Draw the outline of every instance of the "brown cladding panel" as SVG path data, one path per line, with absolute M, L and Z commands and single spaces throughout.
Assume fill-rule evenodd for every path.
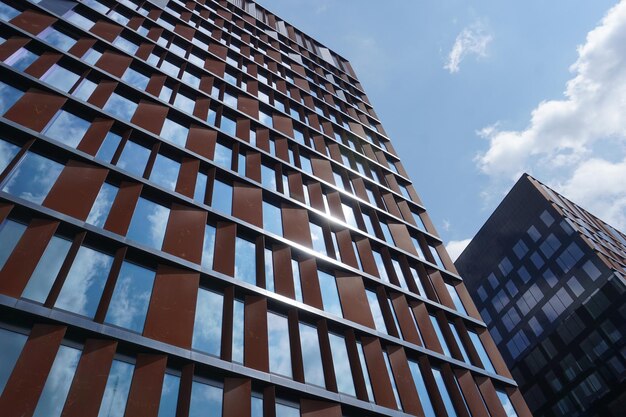
M 92 206 L 108 174 L 108 170 L 101 167 L 72 160 L 69 160 L 43 202 L 42 205 L 73 217 L 83 221 L 87 219 Z
M 532 414 L 527 404 L 518 388 L 507 388 L 507 394 L 509 395 L 511 403 L 512 403 L 518 416 L 519 417 L 532 417 Z
M 104 79 L 99 82 L 87 101 L 89 103 L 99 107 L 103 108 L 104 106 L 115 90 L 118 84 L 116 81 L 112 81 Z
M 186 148 L 200 155 L 212 160 L 214 156 L 215 147 L 217 136 L 217 132 L 213 130 L 207 129 L 193 124 L 190 128 L 186 144 Z
M 420 338 L 412 318 L 406 298 L 404 294 L 391 292 L 390 296 L 397 319 L 403 335 L 404 339 L 411 343 L 421 346 Z
M 372 388 L 377 404 L 386 407 L 394 409 L 397 407 L 391 384 L 384 359 L 381 345 L 379 339 L 374 337 L 362 337 L 363 348 L 369 374 L 372 375 L 371 382 Z
M 204 231 L 207 220 L 207 212 L 203 210 L 173 203 L 171 209 L 166 229 L 163 245 L 163 250 L 174 255 L 198 264 L 201 262 L 204 237 Z
M 55 53 L 49 52 L 45 52 L 28 67 L 26 69 L 24 72 L 36 78 L 42 77 L 53 65 L 59 61 L 62 55 Z
M 104 229 L 122 235 L 126 234 L 136 205 L 140 196 L 142 189 L 142 183 L 121 182 L 119 189 L 104 226 Z
M 96 66 L 107 72 L 108 72 L 120 79 L 126 70 L 130 65 L 132 61 L 132 57 L 122 54 L 106 50 L 97 62 Z
M 49 242 L 58 227 L 59 222 L 45 219 L 32 219 L 0 272 L 0 293 L 16 298 L 20 297 L 26 286 L 30 277 L 35 269 Z
M 294 137 L 293 126 L 292 120 L 290 117 L 274 114 L 272 118 L 273 120 L 273 125 L 275 129 L 282 133 L 291 137 Z
M 159 265 L 155 280 L 143 334 L 144 336 L 187 349 L 191 348 L 199 279 L 199 274 L 195 272 Z
M 404 349 L 399 346 L 390 346 L 388 349 L 389 358 L 397 389 L 404 411 L 414 415 L 422 415 L 424 414 L 412 376 Z
M 38 34 L 46 28 L 56 22 L 58 19 L 43 13 L 30 9 L 29 8 L 9 21 L 16 26 L 34 35 Z
M 273 249 L 274 284 L 276 293 L 295 299 L 295 292 L 293 275 L 291 263 L 291 252 L 289 246 L 279 245 L 281 246 L 275 245 Z
M 87 339 L 79 362 L 72 383 L 61 417 L 97 417 L 109 374 L 112 362 L 117 346 L 117 341 L 105 340 Z
M 311 232 L 310 234 L 308 213 L 305 209 L 285 204 L 282 204 L 282 220 L 284 237 L 288 239 L 308 247 L 312 247 Z
M 167 355 L 161 355 L 139 354 L 137 358 L 127 402 L 124 417 L 158 417 L 159 405 L 167 361 Z
M 95 156 L 100 148 L 107 134 L 113 125 L 113 120 L 98 118 L 93 121 L 77 147 L 77 149 L 87 153 L 93 156 Z
M 4 41 L 0 46 L 0 60 L 3 61 L 5 60 L 22 47 L 23 47 L 31 40 L 28 38 L 12 37 Z
M 162 105 L 147 101 L 141 100 L 132 118 L 131 122 L 155 134 L 160 134 L 168 112 L 168 108 Z
M 90 30 L 94 35 L 101 37 L 110 42 L 112 42 L 122 33 L 123 27 L 117 24 L 102 20 L 98 20 L 95 24 Z
M 339 404 L 303 398 L 300 401 L 301 417 L 342 417 L 342 412 L 341 407 Z
M 31 416 L 35 409 L 65 332 L 66 328 L 63 326 L 35 324 L 7 382 L 0 398 L 0 409 L 5 416 Z
M 443 354 L 443 350 L 432 325 L 428 311 L 423 302 L 417 302 L 412 308 L 422 336 L 426 348 Z
M 470 371 L 456 368 L 454 372 L 456 376 L 459 386 L 466 401 L 468 407 L 472 415 L 476 417 L 489 417 L 488 413 L 483 402 L 480 398 L 480 393 L 475 382 L 474 381 Z
M 214 74 L 218 76 L 223 78 L 224 76 L 226 66 L 225 62 L 214 58 L 209 56 L 205 62 L 205 69 Z
M 331 184 L 335 184 L 333 173 L 330 162 L 325 159 L 315 157 L 311 157 L 311 163 L 314 175 Z M 340 187 L 342 185 L 337 185 Z
M 307 258 L 299 262 L 303 301 L 305 303 L 316 308 L 323 309 L 322 298 L 317 273 L 317 264 L 315 258 Z
M 225 378 L 224 382 L 223 397 L 223 409 L 222 416 L 228 416 L 247 417 L 251 416 L 251 380 L 246 378 Z
M 245 300 L 244 339 L 244 365 L 264 372 L 269 372 L 268 339 L 267 314 L 267 302 L 266 298 L 258 296 L 246 296 Z
M 483 328 L 483 330 L 479 332 L 479 336 L 484 347 L 497 373 L 507 378 L 512 378 L 508 368 L 501 355 L 496 345 L 487 330 Z
M 398 247 L 417 256 L 417 252 L 414 246 L 410 236 L 407 228 L 404 224 L 389 222 L 388 225 L 394 241 Z
M 176 24 L 174 31 L 175 32 L 190 41 L 193 39 L 195 33 L 195 29 L 189 26 L 190 25 L 180 24 Z
M 34 89 L 29 89 L 7 112 L 4 117 L 38 132 L 44 129 L 48 123 L 57 112 L 66 102 L 66 98 L 55 94 Z
M 234 276 L 235 249 L 236 233 L 236 225 L 231 223 L 222 222 L 218 222 L 216 229 L 215 250 L 214 255 L 213 268 L 215 271 L 223 273 L 227 275 Z
M 476 382 L 481 393 L 483 399 L 489 410 L 490 415 L 493 417 L 507 417 L 507 414 L 504 409 L 501 402 L 497 395 L 495 388 L 492 382 L 489 378 L 483 377 L 476 377 Z
M 262 189 L 256 186 L 243 183 L 235 182 L 233 189 L 233 202 L 232 206 L 233 216 L 259 227 L 263 227 L 263 218 L 261 209 L 263 201 L 262 193 Z
M 200 165 L 200 160 L 193 158 L 183 158 L 175 190 L 179 193 L 191 198 L 195 197 L 194 195 L 197 177 Z
M 259 117 L 259 102 L 255 99 L 247 97 L 242 95 L 238 98 L 237 105 L 237 109 L 246 114 L 256 119 L 260 118 Z
M 345 318 L 371 328 L 375 330 L 375 326 L 367 299 L 365 289 L 362 278 L 356 275 L 344 275 L 336 272 L 336 281 L 341 301 L 343 313 Z

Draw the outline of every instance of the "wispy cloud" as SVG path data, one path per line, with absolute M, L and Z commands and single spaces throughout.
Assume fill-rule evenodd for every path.
M 461 62 L 468 56 L 474 55 L 478 57 L 483 57 L 487 56 L 487 48 L 493 39 L 493 35 L 489 32 L 486 26 L 483 22 L 476 22 L 471 25 L 463 29 L 458 35 L 444 65 L 444 69 L 448 70 L 451 74 L 459 72 Z
M 463 240 L 455 240 L 451 241 L 446 245 L 446 249 L 449 255 L 454 262 L 465 249 L 471 241 L 471 239 L 465 239 Z
M 480 131 L 478 135 L 490 141 L 488 149 L 476 157 L 476 164 L 482 172 L 490 176 L 491 182 L 484 195 L 488 198 L 499 197 L 522 172 L 528 172 L 619 228 L 626 229 L 626 108 L 626 1 L 622 1 L 609 10 L 598 26 L 588 33 L 584 44 L 578 47 L 578 58 L 571 67 L 572 77 L 566 84 L 563 98 L 559 100 L 547 100 L 539 103 L 530 116 L 528 126 L 522 130 L 504 130 L 496 123 Z

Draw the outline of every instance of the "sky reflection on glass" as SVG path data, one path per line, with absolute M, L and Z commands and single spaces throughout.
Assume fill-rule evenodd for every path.
M 113 93 L 108 100 L 104 106 L 103 109 L 118 118 L 128 122 L 132 117 L 137 107 L 136 103 L 116 93 Z
M 213 186 L 213 193 L 211 207 L 217 211 L 225 214 L 230 215 L 232 210 L 232 199 L 233 187 L 218 180 L 215 180 Z
M 283 236 L 282 223 L 281 210 L 279 207 L 264 201 L 263 204 L 263 225 L 264 229 L 270 232 L 279 236 Z
M 159 406 L 158 417 L 175 417 L 180 383 L 180 377 L 167 373 L 164 376 Z
M 416 386 L 418 394 L 419 399 L 426 417 L 436 417 L 436 415 L 431 402 L 430 397 L 428 392 L 419 366 L 417 362 L 411 361 L 409 359 L 409 368 L 411 372 L 413 380 Z
M 235 299 L 233 309 L 233 327 L 232 360 L 234 362 L 243 364 L 244 346 L 244 302 L 240 300 Z
M 180 168 L 180 163 L 158 153 L 153 168 L 150 175 L 150 180 L 163 187 L 173 191 L 175 189 Z
M 56 64 L 54 64 L 41 78 L 41 80 L 52 86 L 65 92 L 68 92 L 74 85 L 80 77 L 79 75 L 67 69 Z
M 219 356 L 220 352 L 222 327 L 223 295 L 200 288 L 198 292 L 193 333 L 192 348 L 214 356 Z
M 0 226 L 0 241 L 3 243 L 0 246 L 0 269 L 2 269 L 8 258 L 11 254 L 26 229 L 26 225 L 7 219 Z
M 205 227 L 203 248 L 201 264 L 203 268 L 208 269 L 213 269 L 213 259 L 215 239 L 216 229 L 210 225 L 206 225 Z
M 329 340 L 333 359 L 333 363 L 337 384 L 338 391 L 347 395 L 356 396 L 349 359 L 345 342 L 343 337 L 329 332 Z
M 56 417 L 60 416 L 76 370 L 81 353 L 79 350 L 64 345 L 60 346 L 55 359 L 36 407 L 33 417 Z
M 335 277 L 327 273 L 318 270 L 319 284 L 321 292 L 324 310 L 325 311 L 342 317 L 342 312 L 341 305 L 335 279 Z
M 123 416 L 125 410 L 134 368 L 131 364 L 118 360 L 114 360 L 112 364 L 104 394 L 99 411 L 98 417 L 118 417 Z
M 28 151 L 25 156 L 11 173 L 8 177 L 2 190 L 16 196 L 27 200 L 37 204 L 41 204 L 47 195 L 63 169 L 63 165 L 37 154 Z
M 0 81 L 0 115 L 4 115 L 15 103 L 23 95 L 23 91 L 20 90 L 14 87 Z
M 71 246 L 71 241 L 57 236 L 53 236 L 46 248 L 27 284 L 22 294 L 22 298 L 27 298 L 42 303 L 44 303 Z
M 255 244 L 243 238 L 238 237 L 236 238 L 235 259 L 235 273 L 234 278 L 256 285 L 256 269 Z
M 159 204 L 153 202 L 142 197 L 140 197 L 134 212 L 127 235 L 128 238 L 155 249 L 160 250 L 162 245 L 169 216 L 169 209 Z
M 31 65 L 39 56 L 35 54 L 29 50 L 25 48 L 21 48 L 14 53 L 4 61 L 6 64 L 16 69 L 16 70 L 23 71 Z
M 189 131 L 189 129 L 182 125 L 167 118 L 164 123 L 162 130 L 161 128 L 160 136 L 164 139 L 177 145 L 184 147 L 186 142 Z
M 189 417 L 222 417 L 222 389 L 220 388 L 194 381 L 192 385 L 191 400 L 189 410 Z
M 127 141 L 117 163 L 117 166 L 139 177 L 142 177 L 150 155 L 150 150 L 147 148 L 132 141 Z
M 125 261 L 122 265 L 111 300 L 105 320 L 105 322 L 132 330 L 136 332 L 141 333 L 143 329 L 152 291 L 156 272 Z
M 1 395 L 14 367 L 25 344 L 28 336 L 0 328 L 0 352 L 2 356 L 2 361 L 0 361 L 0 395 Z
M 108 132 L 101 146 L 96 155 L 96 158 L 100 159 L 108 163 L 110 163 L 118 147 L 121 140 L 121 136 L 112 132 Z
M 41 132 L 45 135 L 49 137 L 74 148 L 79 144 L 87 130 L 90 128 L 90 122 L 64 110 L 60 110 L 47 127 Z
M 290 345 L 288 329 L 288 321 L 286 317 L 276 314 L 272 312 L 268 312 L 268 344 L 269 352 L 270 372 L 282 375 L 291 378 L 292 374 L 290 351 Z
M 375 326 L 378 331 L 382 332 L 387 333 L 387 330 L 383 316 L 382 311 L 380 307 L 376 293 L 366 289 L 366 293 L 374 321 Z
M 101 228 L 104 226 L 104 225 L 118 191 L 118 187 L 117 187 L 105 182 L 102 186 L 99 192 L 87 218 L 85 222 Z
M 302 356 L 304 371 L 305 382 L 323 387 L 325 386 L 325 382 L 323 370 L 323 366 L 317 330 L 315 327 L 306 324 L 300 323 L 299 327 L 302 350 Z

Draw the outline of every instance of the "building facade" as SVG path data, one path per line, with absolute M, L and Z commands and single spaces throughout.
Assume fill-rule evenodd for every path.
M 198 417 L 229 416 L 461 416 L 528 417 L 530 413 L 433 227 L 349 62 L 251 1 L 36 0 L 0 0 L 0 412 L 1 416 Z
M 455 263 L 475 301 L 477 306 L 530 408 L 535 416 L 623 416 L 626 410 L 626 236 L 525 173 L 487 221 Z

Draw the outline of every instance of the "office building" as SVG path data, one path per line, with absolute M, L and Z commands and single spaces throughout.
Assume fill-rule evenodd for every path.
M 534 415 L 545 416 L 591 417 L 622 416 L 626 413 L 626 287 L 626 236 L 617 230 L 525 173 L 519 180 L 490 217 L 455 263 L 492 335 Z
M 146 1 L 142 0 L 30 1 L 1 0 L 0 5 L 0 156 L 0 415 L 5 416 L 147 416 L 162 417 L 265 416 L 529 416 L 524 401 L 468 295 L 348 61 L 251 1 Z

